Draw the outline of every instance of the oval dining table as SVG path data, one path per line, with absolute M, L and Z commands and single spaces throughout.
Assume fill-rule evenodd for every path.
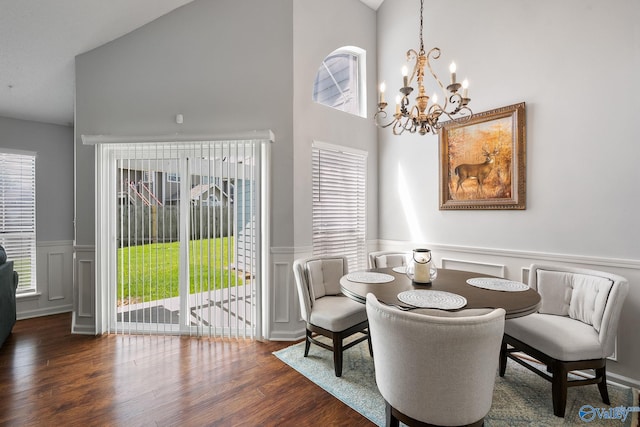
M 378 300 L 385 304 L 412 309 L 417 308 L 399 300 L 397 296 L 404 291 L 423 289 L 443 291 L 459 295 L 466 299 L 467 304 L 458 310 L 489 308 L 503 308 L 506 312 L 506 318 L 514 318 L 524 316 L 535 312 L 540 305 L 541 297 L 536 291 L 530 288 L 523 291 L 513 291 L 491 290 L 469 285 L 466 280 L 473 278 L 498 278 L 491 276 L 465 271 L 445 269 L 438 269 L 437 277 L 429 284 L 418 284 L 409 279 L 405 273 L 395 271 L 391 268 L 379 268 L 366 270 L 368 272 L 384 273 L 393 276 L 393 280 L 382 283 L 374 283 L 348 280 L 349 274 L 343 276 L 340 280 L 341 289 L 344 295 L 364 304 L 368 293 L 374 294 Z

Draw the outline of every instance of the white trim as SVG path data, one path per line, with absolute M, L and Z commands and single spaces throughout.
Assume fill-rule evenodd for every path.
M 59 241 L 36 241 L 36 246 L 40 248 L 62 246 L 69 247 L 73 245 L 73 241 L 71 240 L 61 240 Z
M 42 295 L 42 292 L 38 291 L 34 292 L 20 293 L 16 293 L 16 299 L 18 302 L 25 301 L 35 300 L 39 300 Z
M 184 134 L 158 135 L 153 136 L 151 135 L 130 136 L 124 135 L 80 135 L 84 145 L 95 145 L 109 143 L 109 144 L 126 143 L 139 143 L 152 142 L 156 143 L 169 142 L 196 142 L 250 140 L 275 142 L 275 134 L 270 130 L 256 130 L 252 131 L 223 134 L 196 134 L 192 135 Z
M 366 159 L 368 156 L 368 151 L 358 149 L 321 141 L 317 140 L 313 140 L 312 144 L 312 148 L 322 149 L 326 150 L 330 150 L 342 153 L 348 153 L 360 155 L 364 156 Z
M 31 310 L 24 310 L 17 314 L 17 320 L 22 320 L 39 317 L 47 316 L 64 313 L 68 313 L 73 311 L 73 304 L 65 304 L 67 305 L 58 306 L 51 308 L 38 308 Z
M 431 243 L 387 240 L 379 240 L 379 247 L 401 248 L 414 247 L 416 244 L 427 247 L 432 250 L 437 250 L 453 252 L 499 256 L 527 259 L 533 258 L 538 260 L 573 263 L 579 264 L 607 266 L 640 270 L 640 260 L 616 258 L 579 255 L 529 251 L 506 249 L 488 248 Z
M 635 379 L 614 373 L 610 372 L 607 368 L 607 384 L 613 384 L 618 386 L 627 387 L 631 387 L 640 388 L 640 381 Z M 613 382 L 611 379 L 617 380 Z
M 25 150 L 21 150 L 6 148 L 0 148 L 0 153 L 7 154 L 21 155 L 37 157 L 37 152 Z
M 140 144 L 145 142 L 163 144 L 154 137 L 143 138 L 87 136 L 83 134 L 83 143 L 100 144 L 95 152 L 96 172 L 96 207 L 95 230 L 96 235 L 95 274 L 95 329 L 98 334 L 118 329 L 113 320 L 117 317 L 109 311 L 112 306 L 110 300 L 114 294 L 110 287 L 103 284 L 115 283 L 117 273 L 113 250 L 103 250 L 107 246 L 113 244 L 112 236 L 116 234 L 114 223 L 111 219 L 116 217 L 116 205 L 110 195 L 116 194 L 114 170 L 110 165 L 115 164 L 115 150 L 127 149 L 125 143 Z M 270 138 L 256 138 L 257 133 L 252 133 L 253 138 L 247 139 L 247 134 L 226 135 L 222 140 L 220 136 L 213 139 L 207 138 L 195 142 L 191 136 L 183 141 L 197 144 L 236 145 L 252 144 L 258 175 L 254 177 L 256 190 L 262 193 L 258 198 L 255 216 L 258 220 L 255 232 L 261 246 L 263 258 L 256 260 L 257 271 L 264 274 L 257 274 L 255 286 L 255 297 L 263 303 L 255 309 L 255 320 L 251 332 L 245 328 L 244 334 L 249 333 L 249 338 L 262 339 L 268 324 L 263 317 L 269 314 L 269 305 L 262 299 L 269 282 L 266 272 L 260 269 L 269 265 L 270 255 L 268 251 L 269 219 L 267 213 L 269 196 L 270 144 L 274 140 L 272 131 L 260 135 Z M 182 313 L 188 312 L 188 272 L 185 268 L 181 271 L 180 284 L 180 309 Z M 189 243 L 182 240 L 180 256 L 183 265 L 188 265 Z M 181 152 L 178 156 L 181 171 L 187 171 L 186 175 L 190 175 L 187 157 Z M 197 332 L 196 327 L 180 322 L 179 332 L 184 335 Z M 189 180 L 183 180 L 180 184 L 181 194 L 189 194 Z M 187 239 L 189 235 L 186 223 L 180 222 L 180 236 Z M 189 211 L 190 202 L 189 198 L 182 198 L 181 203 L 182 211 Z M 180 150 L 189 150 L 189 144 L 174 144 Z M 176 142 L 172 135 L 166 142 Z M 241 334 L 239 329 L 234 335 Z M 116 145 L 109 144 L 116 141 Z M 227 331 L 224 335 L 231 333 Z

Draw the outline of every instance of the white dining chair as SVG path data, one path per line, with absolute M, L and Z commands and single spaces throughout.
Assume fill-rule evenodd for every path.
M 529 285 L 541 294 L 541 304 L 536 314 L 507 320 L 500 358 L 500 376 L 505 376 L 507 357 L 552 382 L 552 398 L 554 415 L 564 418 L 568 387 L 593 384 L 597 384 L 604 403 L 610 404 L 606 382 L 606 358 L 614 352 L 616 332 L 623 303 L 628 292 L 628 283 L 625 278 L 614 274 L 589 269 L 532 264 L 530 268 Z M 545 372 L 515 356 L 514 352 L 524 352 L 548 367 Z M 576 370 L 594 370 L 594 377 L 568 379 L 569 372 Z
M 481 426 L 491 407 L 498 364 L 498 359 L 504 327 L 505 310 L 500 308 L 467 315 L 464 310 L 451 316 L 435 316 L 401 310 L 382 304 L 371 293 L 367 295 L 366 305 L 373 350 L 376 381 L 379 390 L 385 401 L 386 426 L 398 426 L 400 421 L 409 426 L 420 425 L 460 426 L 465 425 Z
M 369 338 L 368 323 L 365 305 L 349 298 L 341 293 L 339 281 L 342 276 L 348 273 L 348 262 L 345 256 L 316 256 L 295 260 L 293 264 L 294 275 L 297 287 L 302 317 L 306 323 L 306 335 L 304 356 L 308 357 L 311 342 L 333 352 L 335 376 L 339 378 L 342 374 L 343 351 Z M 317 335 L 321 335 L 331 339 L 331 346 L 317 339 Z M 361 335 L 345 345 L 344 340 L 355 334 Z M 371 345 L 369 341 L 369 348 L 371 352 Z
M 394 267 L 403 266 L 407 264 L 407 259 L 410 255 L 410 252 L 388 251 L 376 251 L 369 253 L 369 268 L 373 269 L 378 268 Z

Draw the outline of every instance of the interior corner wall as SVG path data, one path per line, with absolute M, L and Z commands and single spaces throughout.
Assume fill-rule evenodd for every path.
M 410 244 L 420 243 L 455 252 L 456 257 L 478 260 L 487 254 L 498 254 L 496 258 L 516 260 L 521 264 L 532 258 L 554 263 L 575 262 L 583 266 L 614 271 L 630 279 L 630 293 L 625 303 L 618 338 L 618 362 L 611 362 L 611 370 L 640 384 L 637 362 L 640 358 L 640 341 L 627 323 L 635 323 L 640 307 L 640 230 L 637 219 L 640 202 L 637 179 L 639 129 L 635 122 L 635 101 L 640 94 L 640 82 L 636 77 L 640 64 L 640 2 L 625 0 L 609 3 L 587 0 L 516 2 L 508 0 L 464 1 L 428 0 L 424 8 L 424 39 L 426 51 L 435 45 L 443 51 L 434 68 L 444 82 L 448 81 L 448 63 L 456 61 L 459 79 L 469 78 L 470 108 L 477 113 L 525 101 L 526 105 L 526 210 L 439 210 L 439 159 L 438 136 L 393 135 L 387 130 L 379 130 L 379 239 Z M 415 0 L 385 0 L 378 12 L 379 81 L 386 81 L 388 98 L 392 99 L 401 79 L 399 71 L 409 48 L 418 49 L 419 7 Z M 507 271 L 517 279 L 520 271 Z
M 377 140 L 376 129 L 372 119 L 375 95 L 375 83 L 377 71 L 376 50 L 376 13 L 358 0 L 325 0 L 320 1 L 293 1 L 293 126 L 292 199 L 294 216 L 290 225 L 294 236 L 293 246 L 285 247 L 274 247 L 272 255 L 273 285 L 272 290 L 273 294 L 271 310 L 272 339 L 294 340 L 304 337 L 305 326 L 301 319 L 292 268 L 294 259 L 311 255 L 312 227 L 312 205 L 311 148 L 314 141 L 326 142 L 368 152 L 367 202 L 367 240 L 377 240 Z M 359 117 L 312 102 L 313 86 L 317 72 L 325 57 L 335 50 L 346 46 L 356 46 L 366 51 L 366 78 L 367 118 Z
M 72 251 L 73 229 L 73 127 L 0 117 L 0 148 L 30 151 L 36 153 L 36 279 L 37 295 L 17 298 L 17 317 L 21 319 L 70 311 L 72 307 Z
M 377 133 L 373 118 L 375 111 L 377 69 L 376 12 L 358 0 L 325 0 L 319 1 L 294 2 L 294 163 L 294 210 L 295 248 L 310 248 L 312 238 L 311 157 L 311 148 L 313 141 L 322 141 L 368 152 L 367 201 L 367 240 L 377 240 L 378 225 L 377 220 Z M 335 50 L 347 46 L 356 46 L 366 51 L 366 118 L 347 113 L 316 103 L 312 99 L 315 77 L 325 58 Z
M 82 145 L 81 135 L 131 135 L 218 134 L 271 129 L 276 136 L 272 148 L 271 204 L 272 209 L 271 244 L 275 246 L 291 246 L 293 239 L 292 119 L 293 115 L 292 0 L 196 0 L 112 42 L 76 57 L 76 99 L 75 174 L 76 254 L 77 300 L 85 309 L 76 309 L 74 328 L 78 333 L 90 333 L 94 327 L 94 283 L 83 283 L 94 277 L 95 249 L 95 172 L 94 147 Z M 176 114 L 183 114 L 184 124 L 176 124 Z

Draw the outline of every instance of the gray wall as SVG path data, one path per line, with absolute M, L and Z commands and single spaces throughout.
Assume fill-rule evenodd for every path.
M 640 308 L 640 230 L 637 219 L 640 199 L 636 175 L 639 156 L 640 129 L 635 122 L 635 101 L 640 94 L 640 83 L 635 76 L 640 66 L 640 2 L 627 0 L 606 3 L 590 0 L 520 2 L 497 0 L 451 2 L 436 0 L 425 3 L 424 24 L 425 49 L 438 46 L 443 51 L 436 70 L 446 82 L 449 62 L 456 61 L 460 78 L 469 77 L 473 112 L 480 112 L 525 101 L 527 110 L 527 209 L 523 211 L 440 211 L 438 183 L 438 136 L 394 136 L 383 130 L 379 131 L 379 233 L 382 241 L 417 242 L 449 252 L 446 256 L 507 265 L 507 276 L 520 279 L 520 268 L 532 259 L 553 263 L 567 263 L 615 272 L 629 278 L 631 290 L 624 307 L 618 338 L 618 362 L 611 362 L 608 369 L 639 384 L 640 341 L 635 326 Z M 386 80 L 389 97 L 399 86 L 399 72 L 406 50 L 418 47 L 419 6 L 415 0 L 385 0 L 378 12 L 379 80 Z M 410 204 L 403 208 L 402 192 L 410 194 Z M 418 219 L 416 226 L 409 226 L 412 215 Z
M 71 241 L 73 237 L 73 131 L 71 127 L 21 120 L 0 117 L 0 148 L 6 148 L 36 152 L 36 214 L 37 242 L 55 241 Z
M 77 203 L 93 200 L 94 171 L 94 148 L 81 145 L 81 134 L 149 135 L 184 134 L 220 134 L 232 132 L 271 129 L 277 138 L 272 148 L 273 168 L 279 172 L 272 177 L 273 197 L 272 203 L 274 218 L 272 243 L 276 245 L 290 245 L 293 239 L 293 230 L 281 225 L 292 223 L 292 144 L 292 25 L 292 0 L 275 0 L 267 2 L 256 0 L 197 0 L 115 41 L 77 57 L 76 62 L 76 169 Z M 94 243 L 94 212 L 92 208 L 77 213 L 77 243 L 90 245 Z M 181 126 L 174 122 L 177 113 L 183 114 L 184 122 Z
M 73 203 L 74 192 L 73 169 L 73 128 L 65 126 L 0 117 L 0 148 L 6 148 L 36 152 L 36 293 L 17 297 L 17 318 L 21 319 L 71 311 L 73 303 Z

